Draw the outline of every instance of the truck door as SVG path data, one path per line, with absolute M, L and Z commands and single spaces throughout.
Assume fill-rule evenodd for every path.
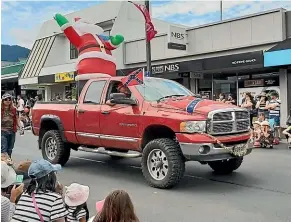
M 76 136 L 79 144 L 86 145 L 90 145 L 100 147 L 100 124 L 101 98 L 104 87 L 107 81 L 105 80 L 98 80 L 90 83 L 84 96 L 77 106 L 75 112 L 75 124 Z
M 124 104 L 118 104 L 111 106 L 105 104 L 101 106 L 100 128 L 101 132 L 100 138 L 102 146 L 110 148 L 129 149 L 135 150 L 139 148 L 139 118 L 141 114 L 139 106 L 135 106 Z M 110 93 L 115 91 L 113 86 L 119 83 L 113 80 L 109 85 L 107 94 L 106 95 L 106 101 L 109 99 Z

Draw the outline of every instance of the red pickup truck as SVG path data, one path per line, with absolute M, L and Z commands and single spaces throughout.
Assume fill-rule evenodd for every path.
M 53 163 L 65 164 L 69 160 L 71 149 L 110 155 L 114 158 L 134 158 L 141 157 L 141 165 L 143 174 L 147 182 L 152 186 L 158 188 L 170 188 L 178 184 L 184 174 L 186 161 L 198 161 L 203 164 L 208 164 L 215 172 L 223 174 L 230 173 L 240 167 L 244 156 L 251 153 L 252 149 L 249 145 L 250 131 L 249 114 L 247 110 L 228 104 L 198 98 L 190 91 L 181 85 L 171 80 L 149 77 L 144 79 L 144 84 L 128 87 L 130 94 L 126 95 L 118 91 L 118 86 L 121 82 L 121 77 L 107 77 L 78 82 L 79 92 L 78 101 L 67 101 L 37 102 L 32 111 L 32 132 L 39 137 L 38 141 L 43 157 Z

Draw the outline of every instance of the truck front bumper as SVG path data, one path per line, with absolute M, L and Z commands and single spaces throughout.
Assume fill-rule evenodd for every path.
M 179 142 L 180 146 L 184 156 L 188 161 L 196 161 L 203 162 L 221 160 L 236 158 L 237 157 L 230 153 L 230 151 L 224 148 L 220 147 L 216 144 L 206 143 L 201 144 L 191 143 L 187 143 Z M 244 143 L 239 145 L 245 145 L 246 152 L 245 156 L 251 153 L 253 147 L 248 143 Z M 235 145 L 231 146 L 226 147 L 233 150 L 235 146 Z

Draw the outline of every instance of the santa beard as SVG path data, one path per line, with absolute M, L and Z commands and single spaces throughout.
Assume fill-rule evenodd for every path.
M 93 34 L 99 35 L 103 34 L 104 30 L 99 26 L 91 24 L 81 22 L 77 22 L 73 24 L 74 29 L 76 30 L 79 35 L 83 35 L 88 33 Z

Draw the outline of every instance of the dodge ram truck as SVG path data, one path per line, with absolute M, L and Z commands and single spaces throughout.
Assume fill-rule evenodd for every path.
M 181 85 L 171 80 L 150 77 L 146 77 L 143 85 L 128 86 L 129 96 L 119 92 L 118 87 L 121 82 L 121 77 L 102 77 L 78 82 L 78 96 L 77 101 L 61 101 L 37 102 L 32 111 L 32 130 L 34 135 L 38 136 L 38 147 L 42 152 L 43 158 L 53 163 L 64 165 L 69 159 L 71 150 L 105 154 L 115 159 L 124 158 L 141 158 L 141 166 L 144 177 L 150 186 L 158 188 L 171 188 L 178 184 L 184 174 L 186 161 L 196 161 L 209 166 L 216 172 L 222 174 L 228 174 L 239 168 L 245 156 L 252 152 L 252 148 L 249 144 L 250 134 L 250 120 L 248 111 L 236 106 L 196 97 L 193 93 Z

